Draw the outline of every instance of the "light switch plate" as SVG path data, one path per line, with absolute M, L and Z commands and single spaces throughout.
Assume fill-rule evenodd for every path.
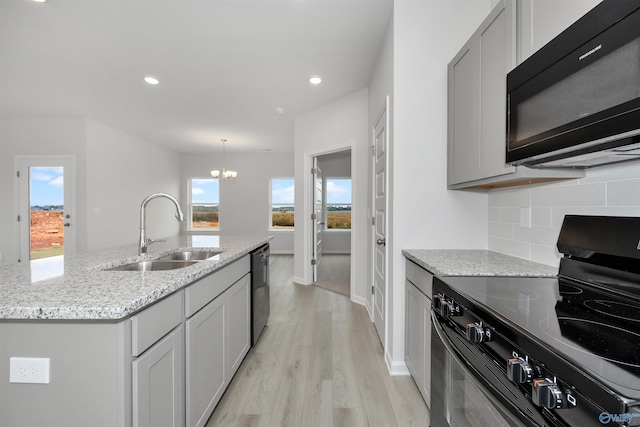
M 50 381 L 50 358 L 45 358 L 10 357 L 10 383 L 35 383 L 48 384 Z

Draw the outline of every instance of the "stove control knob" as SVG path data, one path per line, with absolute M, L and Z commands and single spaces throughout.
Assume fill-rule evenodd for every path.
M 453 311 L 454 311 L 453 304 L 451 301 L 441 300 L 440 303 L 440 313 L 443 317 L 448 318 L 452 315 Z
M 467 340 L 473 343 L 477 343 L 485 341 L 485 334 L 483 326 L 477 323 L 470 323 L 466 325 L 466 336 Z
M 444 299 L 443 295 L 438 294 L 434 294 L 432 298 L 433 309 L 439 312 L 441 303 Z
M 514 383 L 518 384 L 527 383 L 531 382 L 533 378 L 533 369 L 529 363 L 519 356 L 518 358 L 508 359 L 507 364 L 507 373 L 508 379 Z
M 532 393 L 532 399 L 534 404 L 541 407 L 552 409 L 559 409 L 565 407 L 565 398 L 563 392 L 557 384 L 548 379 L 538 379 L 533 382 Z

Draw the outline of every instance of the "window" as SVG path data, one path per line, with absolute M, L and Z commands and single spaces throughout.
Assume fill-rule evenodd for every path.
M 271 181 L 271 229 L 283 229 L 294 230 L 294 178 L 273 178 Z
M 198 229 L 219 230 L 219 181 L 211 178 L 204 178 L 200 179 L 192 178 L 190 186 L 189 221 L 190 221 L 189 228 L 194 229 Z
M 327 178 L 326 181 L 326 229 L 351 229 L 351 197 L 352 191 L 351 186 L 352 180 L 348 178 L 347 179 Z

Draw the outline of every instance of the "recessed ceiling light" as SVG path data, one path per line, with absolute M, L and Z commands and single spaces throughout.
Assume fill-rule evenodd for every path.
M 316 75 L 309 77 L 309 82 L 314 85 L 317 85 L 321 83 L 322 81 L 322 80 L 321 76 Z
M 151 76 L 145 76 L 144 79 L 145 82 L 151 85 L 155 85 L 159 84 L 159 80 L 155 77 Z
M 284 114 L 284 108 L 280 107 L 276 107 L 275 110 L 276 114 Z
M 38 3 L 44 3 L 48 0 L 32 0 Z

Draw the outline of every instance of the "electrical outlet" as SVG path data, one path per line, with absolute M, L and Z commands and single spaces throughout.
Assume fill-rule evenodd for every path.
M 50 358 L 45 358 L 10 357 L 10 383 L 35 383 L 48 384 L 50 381 Z
M 532 224 L 531 223 L 531 207 L 528 207 L 524 208 L 520 208 L 520 227 L 523 228 L 531 228 Z

